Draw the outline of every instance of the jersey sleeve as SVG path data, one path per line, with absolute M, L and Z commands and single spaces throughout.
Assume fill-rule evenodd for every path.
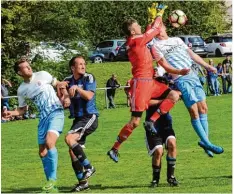
M 88 74 L 90 75 L 87 75 L 87 78 L 85 82 L 85 90 L 90 91 L 91 91 L 95 92 L 96 90 L 96 82 L 95 78 L 92 74 Z
M 160 49 L 157 45 L 157 44 L 154 43 L 151 47 L 150 49 L 152 56 L 157 62 L 162 58 L 164 57 L 164 56 Z
M 54 77 L 49 73 L 45 71 L 41 71 L 39 75 L 41 80 L 45 83 L 48 84 L 53 84 L 57 79 Z

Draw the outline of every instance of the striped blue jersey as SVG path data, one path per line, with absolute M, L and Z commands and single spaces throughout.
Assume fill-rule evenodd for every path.
M 158 61 L 163 57 L 167 60 L 167 62 L 175 68 L 177 69 L 190 68 L 191 68 L 193 62 L 187 50 L 188 48 L 186 44 L 179 38 L 177 37 L 172 37 L 174 38 L 169 38 L 166 40 L 153 39 L 149 44 L 150 49 L 153 46 L 156 52 L 155 60 Z M 178 77 L 178 75 L 173 75 L 173 77 L 174 79 Z
M 51 84 L 53 80 L 53 78 L 48 72 L 44 71 L 40 71 L 40 72 L 33 73 L 32 77 L 29 83 L 23 82 L 18 89 L 17 93 L 18 97 L 19 107 L 22 107 L 27 106 L 26 102 L 26 98 L 31 99 L 39 110 L 39 115 L 40 119 L 41 119 L 47 116 L 53 111 L 57 109 L 63 109 L 62 105 L 57 96 L 54 89 Z

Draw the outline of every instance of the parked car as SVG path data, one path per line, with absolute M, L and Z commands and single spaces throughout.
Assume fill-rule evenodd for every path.
M 114 61 L 117 54 L 119 50 L 119 48 L 127 41 L 124 39 L 116 39 L 114 40 L 108 40 L 100 42 L 96 47 L 96 51 L 97 51 L 104 54 L 104 59 L 107 60 Z
M 232 34 L 217 34 L 219 35 L 214 35 L 210 37 L 205 40 L 207 44 L 207 48 L 209 55 L 214 55 L 218 57 L 220 57 L 224 55 L 232 55 Z
M 115 59 L 117 61 L 128 61 L 128 59 L 129 61 L 127 52 L 126 47 L 126 43 L 124 43 L 119 49 L 119 50 Z
M 100 63 L 104 62 L 104 54 L 96 51 L 92 51 L 87 55 L 89 55 L 89 59 L 93 62 L 91 63 Z
M 195 35 L 179 35 L 181 36 L 177 36 L 179 37 L 183 40 L 186 45 L 193 50 L 193 52 L 197 54 L 202 57 L 206 57 L 208 53 L 207 50 L 207 46 L 205 42 L 202 38 L 201 36 Z

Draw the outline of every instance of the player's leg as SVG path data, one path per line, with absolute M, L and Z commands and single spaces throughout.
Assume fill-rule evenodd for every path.
M 117 163 L 118 161 L 118 152 L 122 143 L 128 139 L 128 138 L 132 133 L 134 129 L 138 126 L 139 126 L 141 117 L 142 116 L 142 112 L 132 112 L 132 116 L 131 119 L 120 131 L 116 141 L 112 147 L 107 153 L 112 160 Z
M 167 163 L 167 179 L 168 183 L 172 186 L 176 186 L 178 185 L 178 181 L 176 179 L 174 174 L 176 163 L 176 139 L 174 135 L 170 135 L 172 136 L 168 136 L 166 140 L 166 147 L 168 151 L 167 154 L 167 159 L 166 157 Z
M 84 168 L 85 172 L 83 178 L 83 179 L 87 179 L 91 177 L 95 172 L 96 171 L 94 167 L 92 166 L 85 153 L 79 141 L 81 138 L 82 130 L 84 130 L 84 134 L 82 134 L 86 136 L 88 135 L 95 131 L 98 125 L 98 123 L 96 115 L 89 115 L 91 116 L 87 116 L 80 119 L 76 118 L 73 122 L 73 124 L 70 131 L 68 133 L 65 138 L 65 141 L 76 157 Z
M 71 192 L 78 192 L 82 191 L 89 190 L 89 187 L 87 179 L 82 178 L 84 177 L 84 169 L 82 165 L 80 163 L 78 159 L 74 154 L 72 151 L 72 150 L 69 149 L 69 154 L 71 158 L 72 166 L 78 181 L 78 183 L 72 188 Z
M 205 132 L 208 138 L 209 138 L 209 131 L 208 118 L 207 111 L 208 113 L 208 108 L 205 100 L 201 100 L 203 101 L 197 102 L 197 103 L 199 114 L 200 121 Z M 209 150 L 205 149 L 205 151 L 209 157 L 213 157 L 213 153 Z M 202 142 L 198 142 L 199 146 L 201 143 Z

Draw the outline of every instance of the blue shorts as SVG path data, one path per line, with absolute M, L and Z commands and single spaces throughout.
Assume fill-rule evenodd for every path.
M 186 107 L 189 108 L 194 104 L 198 102 L 202 101 L 206 99 L 206 96 L 202 86 L 199 79 L 197 75 L 193 73 L 190 73 L 190 74 L 183 76 L 182 76 L 176 80 L 175 79 L 175 84 L 177 88 L 181 91 L 182 95 L 182 98 Z
M 48 116 L 41 119 L 38 126 L 38 144 L 45 144 L 47 132 L 49 131 L 53 132 L 59 136 L 62 132 L 64 124 L 64 111 L 61 109 L 57 109 L 50 113 Z

